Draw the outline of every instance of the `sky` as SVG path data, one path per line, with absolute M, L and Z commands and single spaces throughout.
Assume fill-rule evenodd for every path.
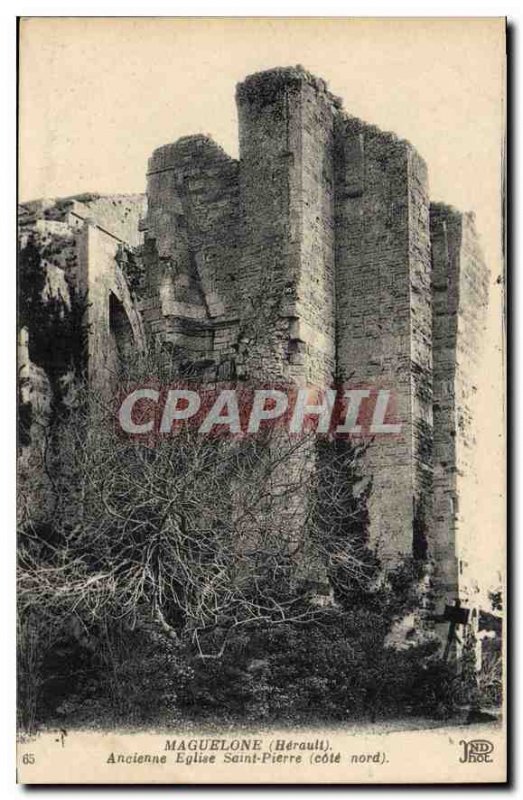
M 300 64 L 327 81 L 332 92 L 342 97 L 347 111 L 411 141 L 429 165 L 432 198 L 452 204 L 463 210 L 475 210 L 489 260 L 500 255 L 501 141 L 503 126 L 503 24 L 502 20 L 470 19 L 367 20 L 363 19 L 231 19 L 35 18 L 22 21 L 20 65 L 20 200 L 90 191 L 105 193 L 144 191 L 147 159 L 154 148 L 191 133 L 210 133 L 233 157 L 238 151 L 234 85 L 248 74 L 273 67 Z
M 492 501 L 487 515 L 482 511 L 483 537 L 496 537 L 504 518 L 504 475 L 502 321 L 502 287 L 495 281 L 502 272 L 502 192 L 504 124 L 504 21 L 500 19 L 425 18 L 421 19 L 275 18 L 269 19 L 225 18 L 90 18 L 33 18 L 22 21 L 20 47 L 19 195 L 21 200 L 69 195 L 83 192 L 124 193 L 144 192 L 147 160 L 154 148 L 193 133 L 209 133 L 230 155 L 238 155 L 237 120 L 234 98 L 235 84 L 250 73 L 273 67 L 299 64 L 327 81 L 332 92 L 342 97 L 346 111 L 412 142 L 429 166 L 431 198 L 474 212 L 491 275 L 491 297 L 484 364 L 484 404 L 480 411 L 484 457 L 478 469 Z

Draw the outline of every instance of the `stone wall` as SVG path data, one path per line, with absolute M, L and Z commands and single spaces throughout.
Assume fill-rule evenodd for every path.
M 242 323 L 247 341 L 246 355 L 251 373 L 262 373 L 264 378 L 325 386 L 333 381 L 335 369 L 335 315 L 333 153 L 334 114 L 339 103 L 327 90 L 325 83 L 300 68 L 274 70 L 248 77 L 237 89 L 240 142 L 240 199 L 242 230 L 241 291 L 253 307 L 243 312 Z
M 123 353 L 124 329 L 128 357 L 133 351 L 140 352 L 145 348 L 145 334 L 143 322 L 125 270 L 127 255 L 142 239 L 138 223 L 144 212 L 146 198 L 142 195 L 119 195 L 102 197 L 98 195 L 80 195 L 56 200 L 41 200 L 21 205 L 19 214 L 20 245 L 23 249 L 31 239 L 41 254 L 41 268 L 45 276 L 42 300 L 50 304 L 59 300 L 69 313 L 80 313 L 83 319 L 77 321 L 79 330 L 82 324 L 88 331 L 88 347 L 86 368 L 93 385 L 108 388 L 114 385 Z M 30 322 L 25 334 L 29 356 L 38 331 L 32 331 Z M 44 371 L 52 372 L 53 364 L 43 365 Z M 73 295 L 80 301 L 73 310 L 72 303 Z
M 435 585 L 441 597 L 450 598 L 465 584 L 469 554 L 474 549 L 469 518 L 462 501 L 464 480 L 473 474 L 474 435 L 473 424 L 478 361 L 487 296 L 487 274 L 471 216 L 429 202 L 427 166 L 411 144 L 347 114 L 323 82 L 300 67 L 274 69 L 248 77 L 236 87 L 240 148 L 239 161 L 230 157 L 206 135 L 189 136 L 154 150 L 147 169 L 147 203 L 142 195 L 90 195 L 24 204 L 20 216 L 23 241 L 31 232 L 45 238 L 53 258 L 46 266 L 50 291 L 57 292 L 64 274 L 89 296 L 89 370 L 95 383 L 116 370 L 121 359 L 148 346 L 160 349 L 174 374 L 215 380 L 326 386 L 339 382 L 391 391 L 391 418 L 402 423 L 401 434 L 376 436 L 365 455 L 368 473 L 374 481 L 370 501 L 371 541 L 386 566 L 393 566 L 410 555 L 435 562 Z
M 65 224 L 70 230 L 82 229 L 85 221 L 89 219 L 111 236 L 132 246 L 137 246 L 141 243 L 140 220 L 145 212 L 145 194 L 120 194 L 103 196 L 91 193 L 56 199 L 43 199 L 22 204 L 19 213 L 19 222 L 22 228 L 32 224 L 46 224 L 50 231 L 53 222 L 58 223 L 58 229 Z
M 340 116 L 337 121 L 336 152 L 337 175 L 336 200 L 337 336 L 337 365 L 340 381 L 390 389 L 395 412 L 402 424 L 401 434 L 378 438 L 367 451 L 367 466 L 373 477 L 373 490 L 370 503 L 372 540 L 386 560 L 412 553 L 415 534 L 414 523 L 419 503 L 430 504 L 432 415 L 431 410 L 431 307 L 427 172 L 425 164 L 409 144 L 351 117 Z
M 111 391 L 117 385 L 121 362 L 132 359 L 133 349 L 137 354 L 145 348 L 145 333 L 143 321 L 135 299 L 131 294 L 126 277 L 119 262 L 122 257 L 121 244 L 110 234 L 89 220 L 77 234 L 79 271 L 78 286 L 88 299 L 85 312 L 85 323 L 88 329 L 88 376 L 93 385 Z
M 462 596 L 470 595 L 472 587 L 474 554 L 477 547 L 477 529 L 474 519 L 474 506 L 481 488 L 476 484 L 474 464 L 476 436 L 474 407 L 479 390 L 479 363 L 488 299 L 488 271 L 481 252 L 472 214 L 464 214 L 444 204 L 432 204 L 430 211 L 433 275 L 434 482 L 434 508 L 431 538 L 436 571 L 437 595 L 450 601 L 460 592 Z
M 220 361 L 226 354 L 237 332 L 239 302 L 237 289 L 239 260 L 238 163 L 229 157 L 209 137 L 193 136 L 156 150 L 149 161 L 148 176 L 148 214 L 142 226 L 145 234 L 144 257 L 147 276 L 147 285 L 142 306 L 143 316 L 152 335 L 165 345 L 173 358 Z

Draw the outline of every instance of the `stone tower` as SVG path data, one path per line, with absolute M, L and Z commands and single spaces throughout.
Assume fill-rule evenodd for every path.
M 463 214 L 446 205 L 432 204 L 430 211 L 433 275 L 432 282 L 433 296 L 434 468 L 434 511 L 432 521 L 432 550 L 437 569 L 438 595 L 449 600 L 458 593 L 473 604 L 474 598 L 474 557 L 477 547 L 478 531 L 474 522 L 474 506 L 481 491 L 478 485 L 474 463 L 477 431 L 474 424 L 476 405 L 481 388 L 479 362 L 488 298 L 488 270 L 485 264 L 476 232 L 473 213 Z
M 150 159 L 148 177 L 148 212 L 144 227 L 150 293 L 142 308 L 152 333 L 174 346 L 174 358 L 200 360 L 213 376 L 263 381 L 288 381 L 303 385 L 329 386 L 337 382 L 389 389 L 403 428 L 400 435 L 375 441 L 366 455 L 372 476 L 371 539 L 384 559 L 390 562 L 427 547 L 432 498 L 432 321 L 429 204 L 426 165 L 410 144 L 347 115 L 324 82 L 299 67 L 273 70 L 247 77 L 237 88 L 240 149 L 239 163 L 227 157 L 212 140 L 198 135 L 158 149 Z
M 369 392 L 385 388 L 402 431 L 373 439 L 365 455 L 373 486 L 370 501 L 370 537 L 383 563 L 393 566 L 409 555 L 432 558 L 435 583 L 440 599 L 450 599 L 463 589 L 473 552 L 467 506 L 462 503 L 462 483 L 471 474 L 474 448 L 473 405 L 478 388 L 477 369 L 487 298 L 488 271 L 480 251 L 472 215 L 430 203 L 426 165 L 411 144 L 347 114 L 322 80 L 299 67 L 274 69 L 247 77 L 237 88 L 240 158 L 232 159 L 207 135 L 188 136 L 153 151 L 147 170 L 147 212 L 129 237 L 129 209 L 122 229 L 115 200 L 99 198 L 91 202 L 76 236 L 82 286 L 91 300 L 91 350 L 98 354 L 115 351 L 107 337 L 122 339 L 124 329 L 159 346 L 181 375 L 195 375 L 202 380 L 326 387 L 347 383 Z M 52 225 L 54 212 L 32 210 L 28 226 Z M 140 278 L 128 293 L 129 264 L 119 263 L 124 258 L 140 261 Z

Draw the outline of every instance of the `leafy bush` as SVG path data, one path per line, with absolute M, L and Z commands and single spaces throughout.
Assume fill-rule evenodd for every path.
M 239 636 L 220 660 L 193 663 L 193 676 L 178 697 L 183 711 L 216 712 L 225 708 L 234 716 L 284 721 L 310 718 L 344 720 L 404 713 L 407 709 L 414 713 L 451 713 L 440 671 L 432 663 L 437 645 L 430 643 L 401 650 L 388 649 L 384 644 L 387 628 L 378 614 L 360 609 L 353 612 L 326 611 L 322 618 L 304 628 L 283 625 L 252 631 L 250 636 Z
M 456 678 L 452 668 L 441 663 L 435 653 L 436 645 L 431 642 L 398 650 L 384 646 L 388 627 L 380 613 L 360 607 L 348 612 L 328 607 L 314 622 L 302 627 L 290 624 L 264 626 L 260 624 L 238 631 L 220 658 L 203 659 L 158 634 L 154 627 L 131 631 L 121 626 L 108 630 L 93 630 L 87 640 L 69 635 L 58 638 L 41 661 L 41 683 L 35 720 L 69 725 L 112 724 L 149 724 L 163 720 L 172 724 L 182 719 L 277 722 L 337 721 L 417 714 L 446 718 L 453 713 Z

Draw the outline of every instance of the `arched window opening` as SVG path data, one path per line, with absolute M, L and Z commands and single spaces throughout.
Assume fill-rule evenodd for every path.
M 133 331 L 127 314 L 123 305 L 111 291 L 109 299 L 109 324 L 111 339 L 114 345 L 115 354 L 120 365 L 128 363 L 132 356 L 135 349 L 135 341 Z

